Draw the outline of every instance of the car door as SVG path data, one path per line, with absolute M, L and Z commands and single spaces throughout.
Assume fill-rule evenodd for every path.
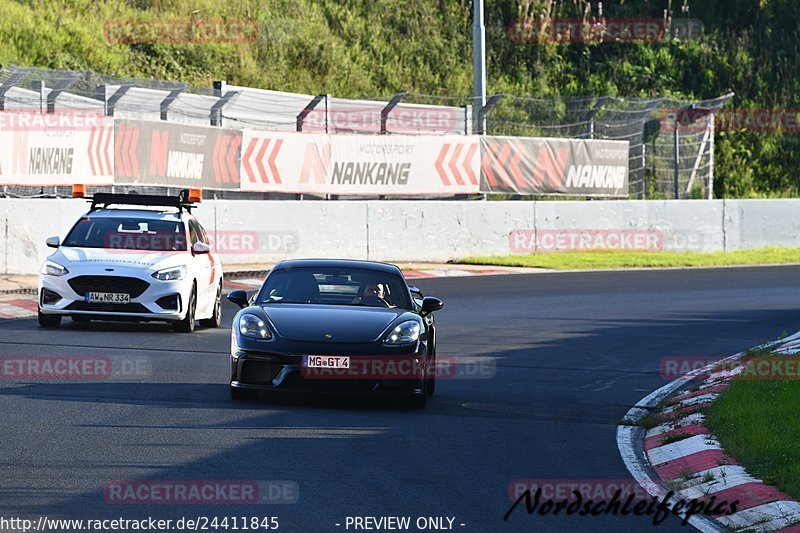
M 211 307 L 216 296 L 215 273 L 216 266 L 211 253 L 205 254 L 196 254 L 192 253 L 192 268 L 197 284 L 197 305 L 198 315 L 206 316 Z M 206 235 L 199 223 L 194 219 L 189 219 L 188 223 L 190 239 L 190 245 L 192 248 L 196 242 L 203 242 L 208 244 Z

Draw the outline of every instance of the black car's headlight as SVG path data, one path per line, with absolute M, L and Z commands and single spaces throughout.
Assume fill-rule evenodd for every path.
M 69 273 L 68 269 L 59 264 L 52 261 L 48 260 L 43 265 L 41 273 L 45 275 L 56 276 L 62 276 Z
M 384 342 L 386 345 L 404 345 L 414 343 L 419 339 L 420 333 L 420 324 L 416 321 L 410 320 L 402 323 L 395 327 L 388 335 Z
M 245 313 L 240 316 L 238 325 L 239 331 L 243 336 L 256 339 L 272 339 L 272 334 L 264 321 L 256 315 Z

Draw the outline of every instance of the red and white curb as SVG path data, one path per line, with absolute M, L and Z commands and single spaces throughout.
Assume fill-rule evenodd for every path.
M 37 301 L 35 295 L 28 299 L 18 299 L 20 298 L 0 301 L 0 319 L 25 318 L 35 316 L 37 313 Z
M 636 423 L 647 414 L 652 414 L 660 403 L 689 382 L 703 375 L 708 376 L 696 390 L 684 393 L 672 399 L 669 406 L 658 411 L 668 422 L 645 432 L 635 425 L 620 425 L 617 432 L 618 445 L 622 458 L 633 477 L 653 496 L 661 500 L 672 490 L 675 495 L 667 502 L 671 506 L 681 500 L 720 501 L 738 501 L 736 513 L 709 517 L 694 514 L 689 520 L 690 524 L 703 532 L 744 531 L 770 532 L 775 531 L 800 533 L 800 504 L 788 495 L 752 476 L 722 449 L 717 439 L 704 424 L 704 416 L 699 411 L 711 404 L 728 385 L 729 381 L 744 370 L 743 366 L 728 365 L 746 354 L 741 353 L 691 372 L 650 394 L 631 409 L 624 419 L 630 423 Z M 800 353 L 800 331 L 793 336 L 761 346 L 782 354 Z M 724 361 L 726 370 L 711 372 Z

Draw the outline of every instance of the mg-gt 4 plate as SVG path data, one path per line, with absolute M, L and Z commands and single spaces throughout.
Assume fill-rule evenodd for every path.
M 322 368 L 345 369 L 350 368 L 350 356 L 331 356 L 309 355 L 303 355 L 303 367 L 308 368 Z
M 91 303 L 105 303 L 126 304 L 130 303 L 130 294 L 124 293 L 116 293 L 94 292 L 87 292 L 85 298 L 86 302 Z

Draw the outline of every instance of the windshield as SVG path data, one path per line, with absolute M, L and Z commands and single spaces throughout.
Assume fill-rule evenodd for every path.
M 85 216 L 78 221 L 67 236 L 63 246 L 125 250 L 156 251 L 187 251 L 187 244 L 184 223 L 178 220 L 150 220 L 130 217 L 96 218 Z
M 261 290 L 259 304 L 287 303 L 305 303 L 411 309 L 410 298 L 404 281 L 397 275 L 380 271 L 356 268 L 300 267 L 302 268 L 281 269 L 270 274 Z

